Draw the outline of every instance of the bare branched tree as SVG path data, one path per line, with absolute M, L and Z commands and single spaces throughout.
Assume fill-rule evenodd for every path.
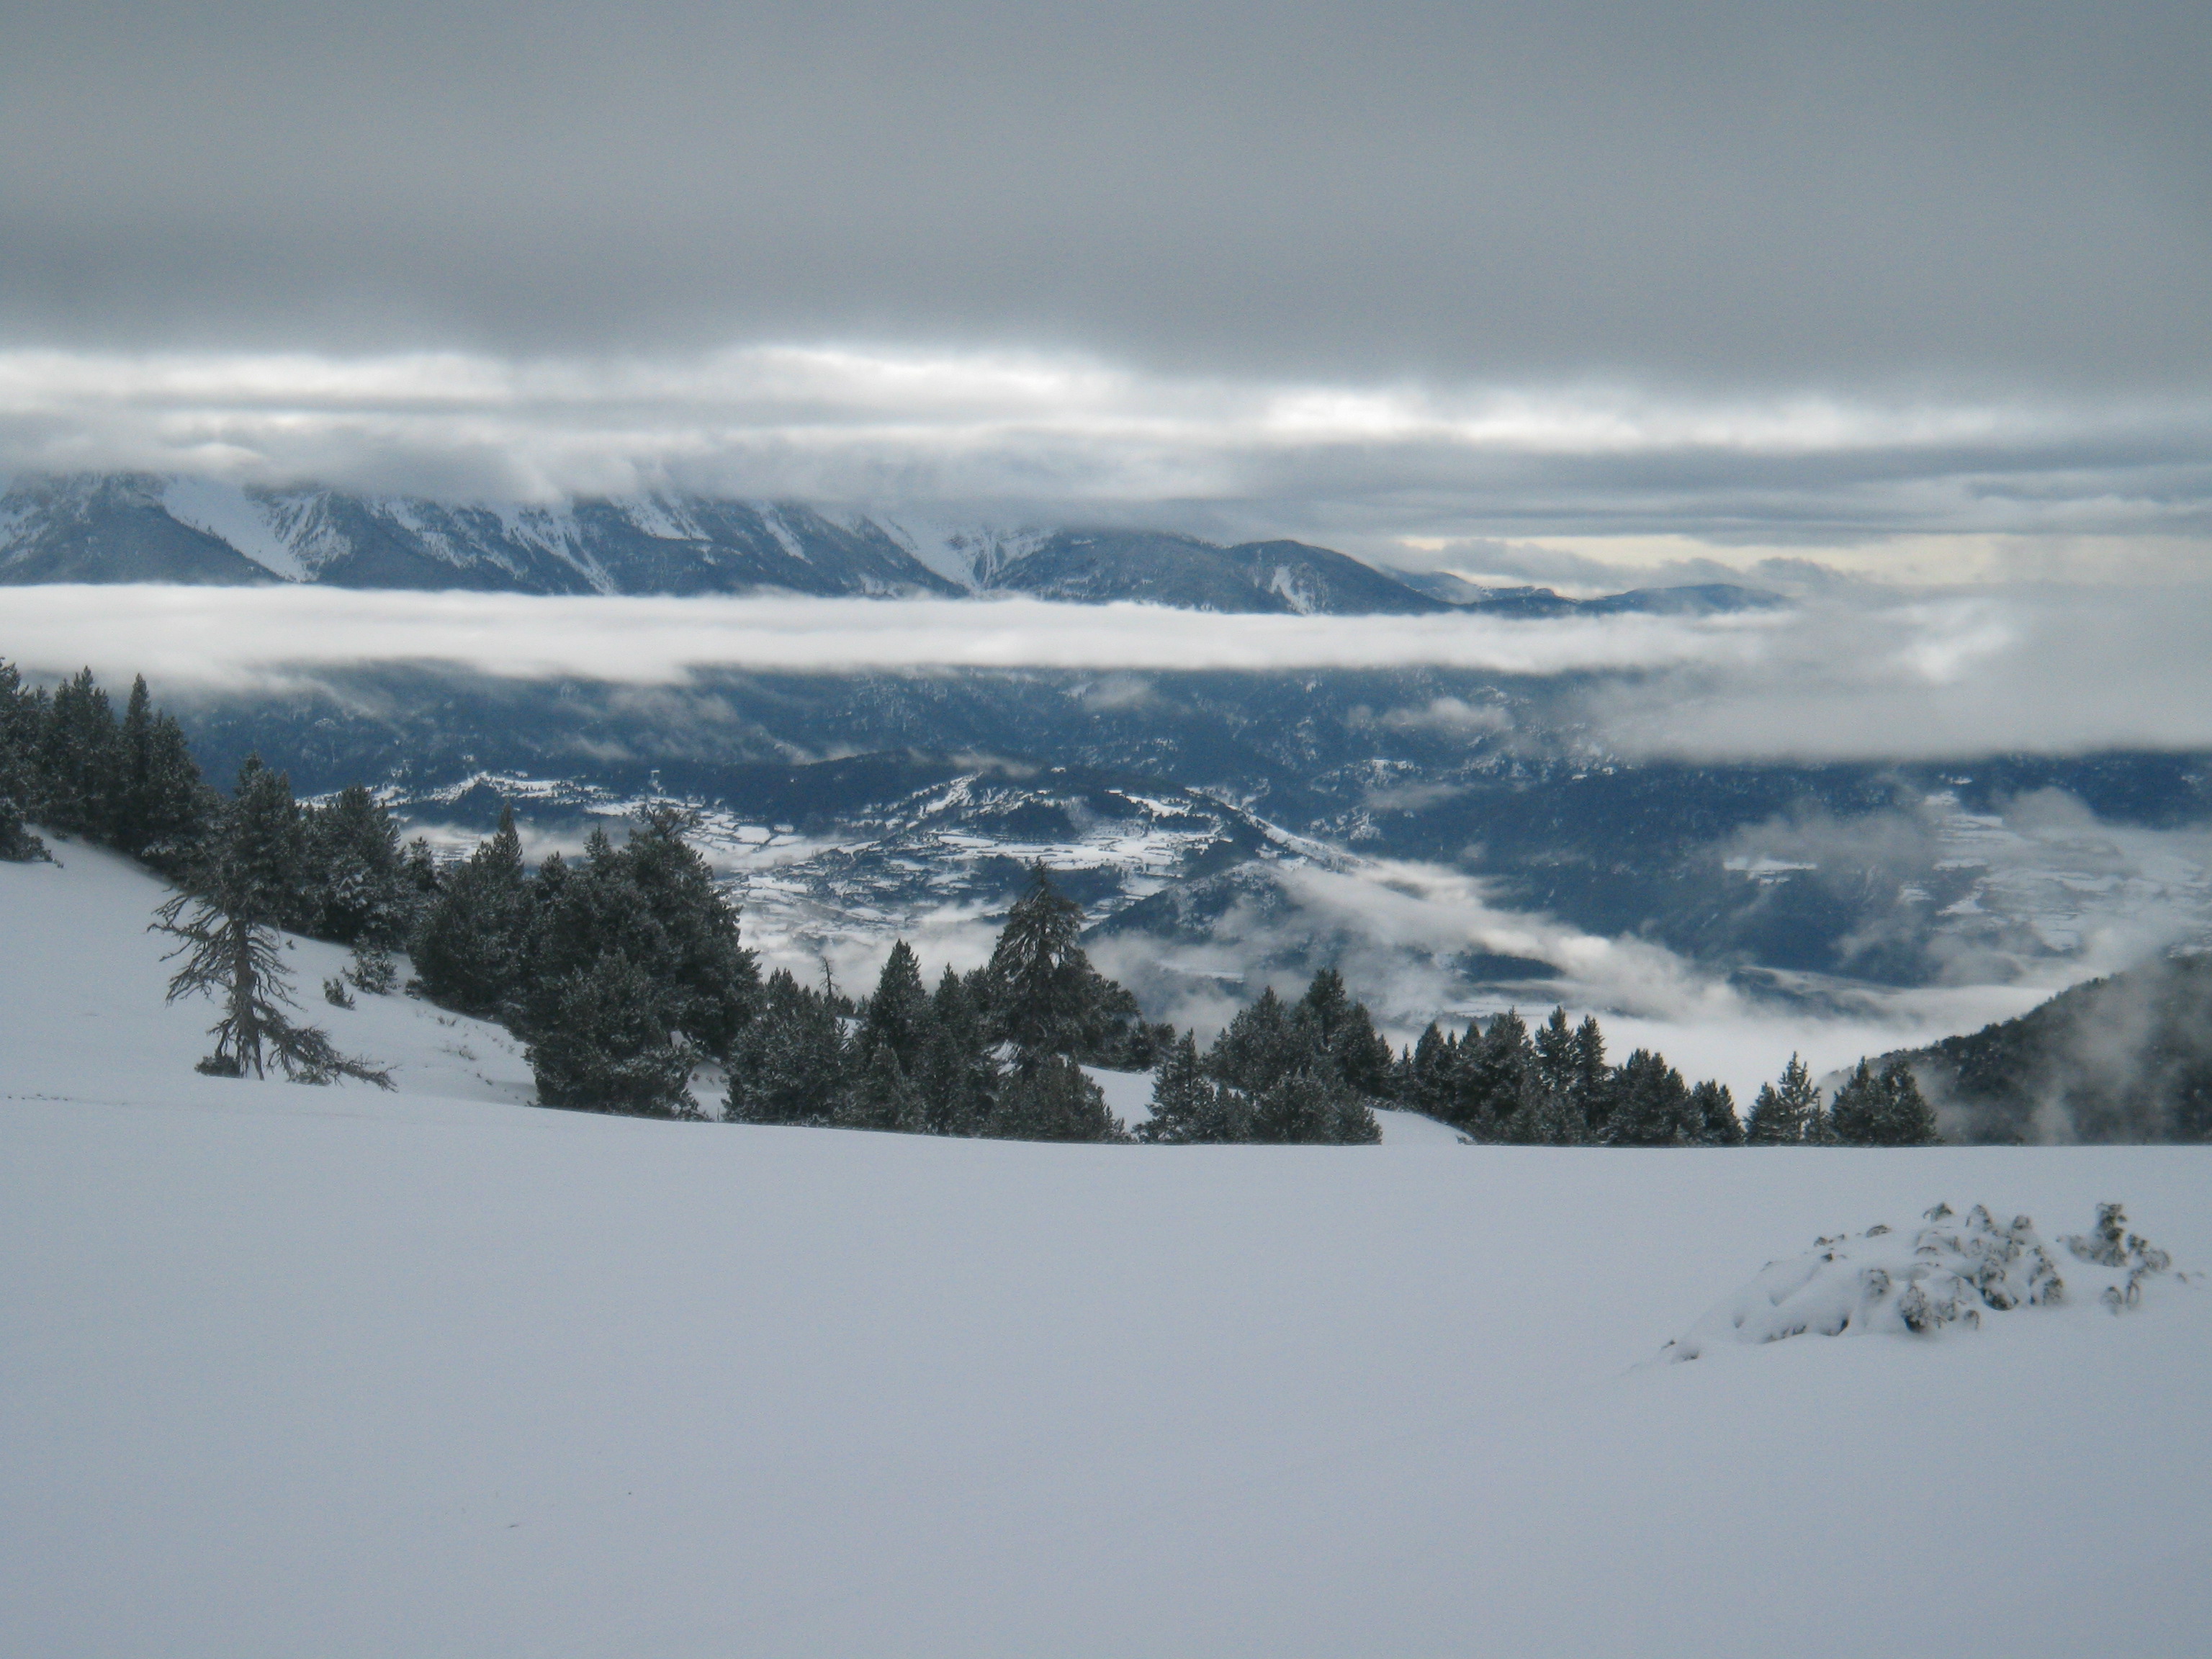
M 168 986 L 167 1000 L 203 994 L 219 1001 L 224 1013 L 210 1032 L 216 1039 L 216 1050 L 198 1068 L 215 1075 L 262 1077 L 272 1063 L 290 1080 L 322 1085 L 343 1075 L 391 1089 L 388 1072 L 338 1053 L 321 1028 L 297 1023 L 285 1011 L 295 1008 L 276 930 L 231 915 L 207 898 L 181 893 L 158 908 L 153 928 L 180 940 L 163 960 L 182 959 Z

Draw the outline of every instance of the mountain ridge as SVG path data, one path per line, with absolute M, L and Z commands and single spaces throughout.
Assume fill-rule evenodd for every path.
M 276 490 L 144 472 L 17 477 L 0 493 L 0 585 L 155 581 L 216 585 L 297 582 L 360 588 L 690 596 L 772 592 L 830 597 L 945 597 L 1018 593 L 1065 603 L 1140 602 L 1217 612 L 1341 615 L 1486 613 L 1507 617 L 1735 610 L 1781 603 L 1774 595 L 1724 586 L 1650 590 L 1577 601 L 1541 588 L 1472 589 L 1473 599 L 1322 547 L 1280 538 L 1223 545 L 1177 532 L 1073 526 L 1004 530 L 830 510 L 794 502 L 658 493 L 533 503 L 450 503 L 305 486 Z

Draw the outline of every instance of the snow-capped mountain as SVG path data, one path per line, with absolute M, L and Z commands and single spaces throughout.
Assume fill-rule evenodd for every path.
M 659 493 L 547 503 L 453 503 L 312 488 L 264 490 L 195 478 L 116 474 L 18 479 L 0 495 L 0 584 L 149 581 L 230 585 L 283 580 L 363 588 L 471 589 L 549 594 L 700 594 L 772 591 L 825 596 L 963 595 L 1012 592 L 1069 603 L 1137 601 L 1218 612 L 1399 614 L 1476 609 L 1535 616 L 1584 609 L 1731 609 L 1727 598 L 1704 592 L 1687 602 L 1671 590 L 1583 603 L 1533 589 L 1441 597 L 1334 550 L 1283 539 L 1224 546 L 1170 532 L 947 524 L 777 502 Z
M 724 593 L 762 587 L 817 595 L 960 592 L 870 521 L 836 522 L 803 507 L 660 495 L 539 504 L 441 504 L 416 498 L 359 495 L 329 489 L 252 490 L 200 480 L 125 475 L 20 481 L 0 499 L 0 580 L 18 582 L 71 580 L 310 581 L 352 587 L 494 590 L 544 593 Z

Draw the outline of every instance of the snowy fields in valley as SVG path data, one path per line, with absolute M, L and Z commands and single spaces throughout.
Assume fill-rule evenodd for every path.
M 303 1006 L 346 1050 L 393 1065 L 398 1093 L 197 1077 L 208 1006 L 164 1006 L 154 884 L 102 854 L 58 845 L 64 867 L 0 866 L 8 981 L 0 1020 L 0 1650 L 21 1655 L 334 1656 L 2199 1656 L 2212 1626 L 2212 1283 L 2153 1282 L 2141 1307 L 2115 1317 L 2085 1295 L 1935 1335 L 1715 1345 L 1695 1364 L 1662 1364 L 1663 1346 L 1815 1236 L 1912 1224 L 1936 1201 L 2033 1216 L 2045 1239 L 2086 1231 L 2110 1199 L 2185 1269 L 2212 1268 L 2212 1148 L 1621 1152 L 1473 1147 L 1391 1121 L 1381 1148 L 1054 1146 L 592 1117 L 532 1108 L 528 1069 L 502 1032 L 398 997 L 327 1009 L 316 988 L 343 955 L 303 941 L 293 950 Z

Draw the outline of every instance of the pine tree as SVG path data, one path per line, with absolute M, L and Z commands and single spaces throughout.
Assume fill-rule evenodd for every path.
M 1608 1123 L 1607 1143 L 1614 1146 L 1656 1146 L 1694 1144 L 1702 1133 L 1703 1123 L 1692 1116 L 1690 1091 L 1682 1077 L 1657 1054 L 1639 1048 L 1623 1064 L 1617 1081 L 1614 1108 Z
M 55 690 L 37 741 L 33 765 L 38 785 L 37 815 L 50 829 L 102 842 L 112 841 L 124 784 L 121 741 L 107 696 L 88 667 Z
M 1799 1055 L 1794 1052 L 1777 1083 L 1762 1085 L 1753 1103 L 1745 1131 L 1746 1144 L 1756 1146 L 1785 1145 L 1802 1143 L 1820 1107 L 1819 1091 Z
M 1521 1103 L 1526 1079 L 1536 1057 L 1526 1026 L 1513 1009 L 1495 1016 L 1478 1039 L 1471 1024 L 1468 1042 L 1462 1045 L 1463 1070 L 1462 1091 L 1454 1121 L 1479 1140 L 1504 1139 Z
M 1187 1032 L 1170 1048 L 1155 1070 L 1151 1117 L 1137 1129 L 1138 1139 L 1161 1144 L 1182 1144 L 1207 1139 L 1206 1130 L 1216 1115 L 1217 1085 L 1206 1074 L 1193 1035 Z
M 1072 964 L 1082 955 L 1076 942 L 1080 923 L 1080 908 L 1058 893 L 1041 861 L 1032 868 L 1032 886 L 1011 908 L 988 968 L 993 1021 L 1002 1036 L 1024 1050 L 1038 1054 L 1065 1053 L 1076 1043 L 1081 1018 L 1080 989 Z
M 308 811 L 306 826 L 309 866 L 308 902 L 313 918 L 312 931 L 323 939 L 381 951 L 398 946 L 406 937 L 413 907 L 395 821 L 364 786 L 353 785 L 340 793 L 329 805 Z
M 930 1005 L 915 1081 L 923 1098 L 925 1128 L 938 1134 L 971 1136 L 980 1133 L 992 1109 L 999 1079 L 999 1068 L 970 992 L 958 975 L 947 966 Z
M 1338 972 L 1331 968 L 1317 973 L 1293 1015 L 1293 1023 L 1303 1037 L 1310 1064 L 1324 1061 L 1354 1094 L 1369 1097 L 1387 1097 L 1392 1087 L 1392 1055 L 1388 1045 L 1376 1030 L 1366 1006 L 1350 999 Z
M 33 753 L 44 714 L 34 694 L 23 685 L 19 671 L 10 663 L 0 659 L 0 861 L 21 861 L 47 857 L 43 842 L 28 830 L 26 820 L 33 802 Z
M 1571 1096 L 1577 1077 L 1576 1038 L 1564 1007 L 1556 1005 L 1544 1024 L 1533 1034 L 1534 1068 L 1547 1089 L 1564 1097 Z
M 1432 1020 L 1400 1064 L 1396 1097 L 1409 1109 L 1445 1122 L 1451 1121 L 1459 1091 L 1460 1050 L 1457 1038 Z
M 987 1131 L 996 1138 L 1046 1141 L 1117 1141 L 1129 1139 L 1124 1127 L 1107 1107 L 1103 1094 L 1072 1058 L 1045 1054 L 1016 1067 L 1003 1084 Z
M 848 1056 L 839 1017 L 827 995 L 799 984 L 788 970 L 778 969 L 763 988 L 760 1012 L 741 1033 L 730 1064 L 724 1117 L 730 1121 L 786 1124 L 828 1124 L 835 1120 L 846 1088 Z
M 1878 1127 L 1878 1145 L 1895 1146 L 1917 1146 L 1940 1144 L 1941 1138 L 1934 1112 L 1923 1096 L 1909 1063 L 1897 1059 L 1885 1067 L 1881 1078 L 1884 1091 L 1884 1109 Z
M 29 830 L 18 805 L 18 798 L 5 774 L 0 774 L 0 861 L 21 862 L 46 859 L 50 856 L 42 841 Z
M 1909 1146 L 1936 1144 L 1939 1139 L 1933 1115 L 1910 1069 L 1902 1060 L 1893 1060 L 1877 1074 L 1864 1057 L 1838 1091 L 1828 1113 L 1832 1134 L 1838 1144 L 1867 1146 Z
M 1595 1145 L 1607 1139 L 1616 1097 L 1614 1072 L 1607 1065 L 1605 1043 L 1599 1023 L 1594 1016 L 1586 1016 L 1577 1028 L 1574 1044 L 1574 1077 L 1569 1091 L 1571 1102 L 1582 1118 L 1583 1141 Z
M 1559 1085 L 1542 1065 L 1531 1066 L 1523 1075 L 1520 1103 L 1505 1126 L 1504 1139 L 1516 1145 L 1564 1146 L 1581 1144 L 1584 1133 L 1579 1114 L 1566 1090 Z M 1540 1046 L 1544 1036 L 1540 1028 L 1536 1039 Z
M 281 927 L 297 920 L 304 908 L 304 879 L 307 860 L 301 815 L 285 774 L 267 768 L 252 753 L 242 764 L 210 854 L 212 863 L 195 871 L 195 879 L 205 879 L 208 866 L 219 872 L 227 909 L 246 915 L 259 926 Z
M 755 957 L 741 944 L 739 912 L 714 885 L 711 868 L 684 836 L 698 824 L 696 812 L 663 802 L 645 808 L 620 858 L 629 884 L 643 901 L 643 915 L 631 918 L 635 933 L 629 945 L 667 1002 L 671 1024 L 709 1054 L 724 1058 L 758 1003 L 758 977 Z
M 859 1043 L 864 1063 L 872 1064 L 876 1051 L 887 1048 L 897 1060 L 902 1074 L 919 1068 L 932 1016 L 929 994 L 924 989 L 917 958 L 903 939 L 896 940 L 862 1017 Z
M 532 921 L 520 841 L 511 809 L 503 807 L 496 833 L 441 881 L 437 895 L 424 912 L 410 947 L 414 965 L 424 993 L 441 1005 L 480 1016 L 497 1015 L 521 988 Z M 582 960 L 565 962 L 545 977 L 549 998 L 558 1000 L 552 982 L 588 964 Z
M 1697 1084 L 1689 1093 L 1687 1117 L 1698 1144 L 1717 1146 L 1744 1145 L 1745 1129 L 1735 1109 L 1732 1093 L 1726 1085 L 1706 1079 Z
M 993 1032 L 1026 1054 L 1060 1054 L 1100 1061 L 1126 1059 L 1133 1024 L 1139 1010 L 1127 990 L 1098 974 L 1078 943 L 1081 908 L 1059 893 L 1042 861 L 1032 866 L 1030 890 L 1012 905 L 981 985 L 981 1001 Z
M 701 1115 L 687 1085 L 696 1052 L 665 1022 L 663 1003 L 649 977 L 618 949 L 601 956 L 591 966 L 568 972 L 546 991 L 550 1016 L 537 1027 L 526 1051 L 542 1103 L 549 1106 L 648 1116 L 696 1117 Z
M 924 1128 L 925 1109 L 921 1095 L 910 1080 L 890 1043 L 881 1042 L 867 1055 L 863 1070 L 841 1103 L 835 1120 L 840 1127 L 916 1133 Z
M 1269 986 L 1252 1002 L 1239 1011 L 1219 1033 L 1206 1056 L 1206 1071 L 1218 1081 L 1256 1098 L 1310 1058 L 1304 1035 L 1297 1030 L 1291 1011 Z

